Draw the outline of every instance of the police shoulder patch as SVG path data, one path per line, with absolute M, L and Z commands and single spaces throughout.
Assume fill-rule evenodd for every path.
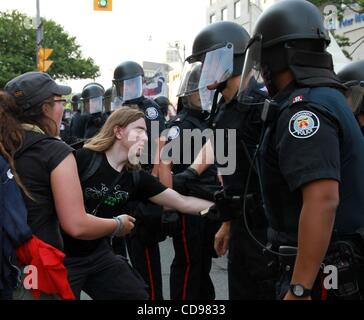
M 145 112 L 146 117 L 151 120 L 153 120 L 157 118 L 159 114 L 156 108 L 154 107 L 148 107 Z
M 169 139 L 167 140 L 172 140 L 177 138 L 179 136 L 180 132 L 180 128 L 177 126 L 173 126 L 169 129 L 167 137 Z
M 304 111 L 300 111 L 294 114 L 291 118 L 289 122 L 289 131 L 292 136 L 296 138 L 308 138 L 316 134 L 319 129 L 320 125 L 320 121 L 316 114 L 310 111 Z

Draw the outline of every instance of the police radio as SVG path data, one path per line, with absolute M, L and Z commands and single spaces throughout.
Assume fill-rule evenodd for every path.
M 264 103 L 263 108 L 261 115 L 261 120 L 262 120 L 264 124 L 268 125 L 272 123 L 274 123 L 278 116 L 279 112 L 279 105 L 273 100 L 266 99 Z

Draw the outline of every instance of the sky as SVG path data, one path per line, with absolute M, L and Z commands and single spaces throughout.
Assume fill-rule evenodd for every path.
M 76 38 L 84 57 L 92 57 L 100 68 L 101 77 L 94 79 L 106 88 L 110 87 L 114 68 L 120 63 L 127 60 L 132 60 L 141 64 L 143 61 L 164 62 L 168 43 L 174 43 L 178 41 L 186 46 L 186 56 L 190 55 L 193 39 L 206 24 L 206 10 L 209 0 L 113 0 L 113 8 L 111 12 L 93 11 L 93 0 L 40 0 L 40 13 L 42 17 L 53 20 L 62 26 L 65 31 Z M 32 17 L 36 16 L 36 0 L 0 0 L 0 11 L 11 10 L 15 9 Z M 83 86 L 91 80 L 67 81 L 72 87 L 74 92 L 80 92 Z

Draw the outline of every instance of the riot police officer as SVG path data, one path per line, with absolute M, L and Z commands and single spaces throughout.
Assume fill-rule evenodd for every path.
M 187 217 L 181 214 L 179 221 L 172 235 L 175 254 L 171 267 L 170 280 L 170 296 L 172 300 L 212 300 L 216 297 L 213 284 L 209 274 L 211 269 L 212 257 L 216 255 L 214 251 L 214 236 L 220 224 L 216 222 L 196 216 Z M 208 122 L 209 112 L 205 111 L 201 109 L 201 102 L 198 89 L 196 92 L 196 83 L 199 79 L 201 70 L 201 65 L 197 65 L 191 72 L 188 77 L 183 80 L 187 83 L 180 85 L 190 87 L 178 98 L 182 100 L 183 108 L 174 118 L 169 121 L 167 125 L 170 129 L 168 135 L 169 144 L 176 144 L 179 153 L 172 168 L 173 173 L 177 174 L 187 169 L 198 153 L 206 139 L 203 134 L 204 130 L 208 128 Z M 195 183 L 198 188 L 202 188 L 202 183 L 210 185 L 218 185 L 217 176 L 217 171 L 215 166 L 210 166 L 200 177 Z M 197 137 L 189 136 L 192 131 L 197 132 Z M 163 102 L 166 97 L 158 97 L 158 102 Z M 177 190 L 183 193 L 185 190 Z M 189 153 L 184 152 L 187 148 Z M 188 162 L 184 162 L 185 158 Z
M 87 114 L 85 126 L 84 136 L 83 137 L 87 139 L 92 137 L 98 133 L 104 123 L 106 119 L 105 115 L 103 113 L 103 101 L 105 92 L 104 88 L 101 84 L 97 83 L 88 83 L 83 89 L 81 95 L 81 100 L 83 107 L 84 112 Z
M 340 79 L 349 89 L 347 93 L 348 103 L 352 110 L 358 122 L 364 136 L 364 87 L 364 60 L 359 61 L 352 62 L 347 65 L 337 74 Z
M 86 118 L 81 114 L 81 93 L 77 93 L 72 96 L 71 101 L 72 106 L 73 114 L 71 119 L 70 128 L 71 135 L 78 138 L 78 139 L 82 139 L 84 135 L 84 130 Z
M 112 87 L 110 87 L 105 91 L 104 98 L 104 111 L 107 117 L 108 116 L 111 114 L 111 105 L 112 91 Z
M 162 113 L 166 121 L 170 120 L 169 107 L 170 105 L 171 107 L 171 103 L 167 97 L 163 96 L 159 96 L 155 98 L 154 97 L 154 102 L 156 102 L 159 106 Z
M 259 246 L 249 235 L 246 224 L 242 215 L 242 208 L 234 199 L 242 200 L 255 147 L 259 140 L 261 129 L 261 124 L 257 110 L 240 104 L 235 97 L 239 88 L 241 73 L 244 62 L 244 51 L 249 40 L 249 35 L 244 28 L 234 22 L 225 21 L 214 23 L 204 28 L 195 38 L 193 44 L 192 55 L 186 59 L 188 63 L 183 72 L 185 76 L 188 72 L 187 68 L 193 68 L 195 64 L 202 64 L 201 76 L 195 89 L 200 91 L 202 108 L 209 108 L 206 104 L 214 92 L 214 103 L 211 109 L 211 125 L 215 132 L 214 154 L 209 153 L 212 144 L 206 143 L 200 154 L 206 153 L 209 160 L 204 161 L 199 155 L 191 167 L 175 177 L 174 182 L 182 184 L 196 177 L 208 167 L 207 162 L 212 162 L 213 158 L 218 159 L 226 151 L 223 146 L 230 148 L 237 155 L 227 164 L 236 163 L 236 168 L 230 168 L 223 163 L 216 162 L 223 180 L 224 192 L 222 196 L 227 199 L 230 207 L 222 210 L 227 215 L 222 219 L 226 221 L 216 235 L 215 245 L 218 255 L 224 254 L 229 246 L 228 266 L 229 298 L 234 300 L 247 299 L 270 299 L 274 298 L 273 276 L 272 272 L 267 266 L 270 261 Z M 260 201 L 258 177 L 254 172 L 248 190 L 252 200 L 247 209 L 249 227 L 260 241 L 266 243 L 267 223 Z M 265 93 L 257 86 L 257 103 L 264 99 Z M 217 132 L 224 132 L 224 143 L 217 144 Z M 236 135 L 236 141 L 229 140 L 231 129 Z M 218 93 L 223 96 L 216 106 Z
M 70 124 L 72 116 L 72 111 L 69 109 L 65 109 L 63 113 L 60 129 L 60 138 L 68 144 L 70 144 L 76 141 L 78 139 L 71 135 L 70 126 Z
M 117 66 L 114 71 L 113 90 L 111 105 L 113 109 L 127 105 L 137 105 L 144 113 L 147 127 L 148 143 L 146 147 L 146 151 L 141 158 L 142 168 L 150 172 L 160 180 L 165 186 L 171 186 L 171 178 L 170 167 L 160 162 L 160 150 L 164 144 L 160 139 L 160 135 L 165 128 L 163 116 L 158 105 L 152 100 L 143 96 L 143 86 L 144 70 L 139 64 L 133 61 L 125 61 Z M 148 235 L 142 238 L 142 232 L 135 232 L 134 236 L 130 236 L 127 240 L 128 251 L 133 265 L 139 272 L 149 286 L 151 299 L 163 299 L 160 254 L 158 241 L 165 239 L 159 230 L 154 230 L 151 225 Z M 147 224 L 160 225 L 161 222 L 162 208 L 148 202 L 138 206 L 139 214 L 138 220 L 146 219 L 150 219 Z M 143 230 L 137 225 L 136 230 Z
M 320 12 L 311 2 L 301 0 L 283 0 L 269 7 L 257 20 L 247 54 L 241 89 L 242 101 L 250 101 L 250 86 L 255 76 L 262 75 L 273 101 L 266 101 L 263 115 L 267 127 L 260 149 L 259 157 L 261 180 L 266 211 L 272 229 L 271 240 L 281 255 L 280 280 L 277 284 L 279 297 L 287 299 L 334 298 L 358 298 L 363 292 L 363 240 L 364 214 L 364 201 L 362 195 L 364 176 L 362 165 L 364 161 L 364 142 L 359 128 L 343 94 L 345 89 L 333 71 L 332 56 L 325 50 L 330 40 Z M 337 270 L 336 284 L 332 286 L 325 279 L 328 265 Z

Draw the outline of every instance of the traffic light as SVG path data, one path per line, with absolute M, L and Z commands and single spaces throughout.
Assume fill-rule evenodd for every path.
M 112 0 L 94 0 L 94 10 L 99 11 L 112 11 Z
M 49 60 L 47 60 L 50 55 L 52 54 L 53 50 L 54 49 L 46 48 L 42 48 L 42 47 L 38 49 L 38 63 L 37 67 L 38 71 L 43 72 L 47 71 L 50 66 L 52 65 L 53 61 Z

